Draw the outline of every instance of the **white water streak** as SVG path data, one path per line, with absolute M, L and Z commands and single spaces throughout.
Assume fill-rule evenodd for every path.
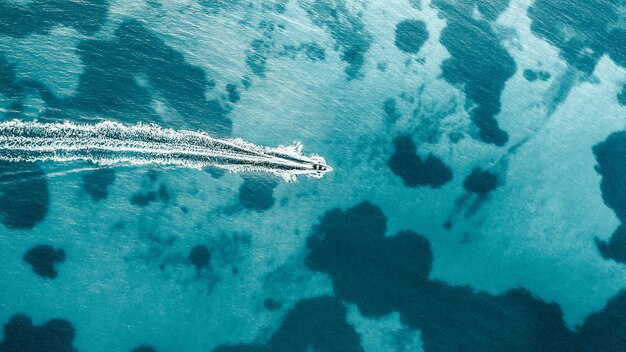
M 200 169 L 207 167 L 217 167 L 233 172 L 267 172 L 278 176 L 288 181 L 292 181 L 300 174 L 318 179 L 331 169 L 322 157 L 315 155 L 303 156 L 301 145 L 270 147 L 258 146 L 239 139 L 216 139 L 203 132 L 170 129 L 151 124 L 124 125 L 113 121 L 105 121 L 95 124 L 77 124 L 70 122 L 52 123 L 27 122 L 16 120 L 0 122 L 0 161 L 21 162 L 52 161 L 56 162 L 87 161 L 102 165 L 148 165 L 173 166 Z

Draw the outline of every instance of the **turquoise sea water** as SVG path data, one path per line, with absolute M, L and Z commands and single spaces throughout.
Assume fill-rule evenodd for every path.
M 320 179 L 300 178 L 295 184 L 267 175 L 176 168 L 130 167 L 100 168 L 84 163 L 0 163 L 0 351 L 211 351 L 215 352 L 456 351 L 626 351 L 626 179 L 626 3 L 622 0 L 405 0 L 228 0 L 140 1 L 0 0 L 0 119 L 48 122 L 67 121 L 92 124 L 105 119 L 127 123 L 149 122 L 176 129 L 204 130 L 216 137 L 238 137 L 256 144 L 272 146 L 302 142 L 305 154 L 320 153 L 335 170 Z

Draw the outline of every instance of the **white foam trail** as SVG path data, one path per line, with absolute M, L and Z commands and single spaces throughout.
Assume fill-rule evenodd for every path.
M 303 156 L 301 145 L 270 147 L 258 146 L 239 139 L 216 139 L 203 132 L 170 129 L 151 124 L 124 125 L 113 121 L 105 121 L 95 124 L 76 124 L 71 122 L 53 123 L 26 122 L 18 120 L 0 122 L 0 161 L 21 162 L 50 161 L 60 162 L 79 161 L 88 161 L 101 165 L 164 165 L 201 169 L 209 166 L 221 168 L 233 172 L 267 172 L 278 176 L 288 181 L 293 181 L 300 175 L 319 178 L 332 169 L 326 164 L 324 157 L 316 155 Z

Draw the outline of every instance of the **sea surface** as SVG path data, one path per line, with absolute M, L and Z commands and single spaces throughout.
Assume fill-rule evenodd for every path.
M 137 352 L 568 351 L 626 351 L 626 169 L 626 2 L 622 0 L 61 0 L 0 0 L 0 120 L 87 123 L 111 120 L 127 124 L 154 123 L 167 128 L 204 131 L 217 138 L 236 137 L 258 145 L 275 146 L 302 142 L 305 154 L 320 154 L 335 169 L 320 179 L 301 177 L 294 183 L 263 174 L 142 166 L 99 167 L 88 163 L 0 163 L 0 352 L 31 351 Z

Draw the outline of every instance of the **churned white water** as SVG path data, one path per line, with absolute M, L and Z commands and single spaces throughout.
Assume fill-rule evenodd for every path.
M 209 166 L 221 168 L 233 172 L 264 172 L 276 175 L 288 181 L 293 181 L 299 175 L 305 175 L 316 178 L 322 177 L 327 168 L 324 158 L 317 155 L 306 156 L 302 154 L 302 145 L 298 143 L 290 146 L 267 147 L 254 145 L 237 138 L 225 139 L 216 139 L 201 131 L 174 130 L 151 124 L 126 125 L 111 121 L 104 121 L 94 125 L 76 124 L 71 122 L 51 123 L 25 122 L 15 120 L 0 123 L 0 160 L 14 162 L 52 161 L 57 162 L 87 161 L 102 165 L 165 165 L 201 169 Z M 319 170 L 318 166 L 325 167 L 324 171 Z

